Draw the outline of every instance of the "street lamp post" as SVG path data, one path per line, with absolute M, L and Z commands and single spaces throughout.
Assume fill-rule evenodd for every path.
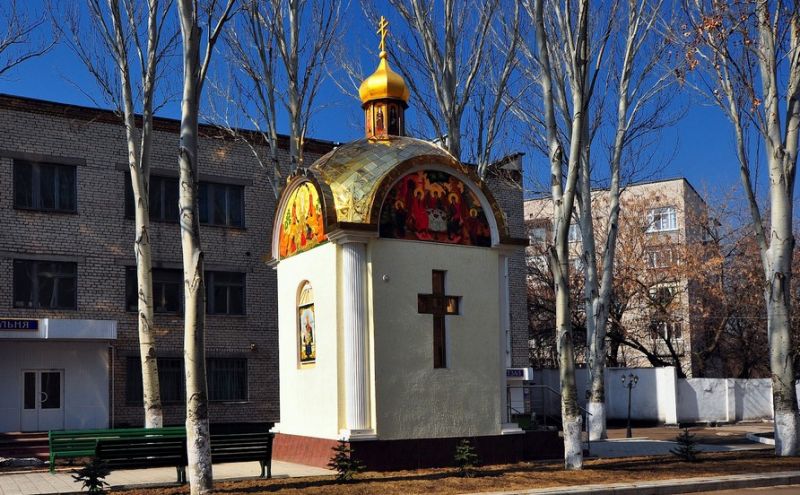
M 627 425 L 626 438 L 632 438 L 631 419 L 631 406 L 632 390 L 638 382 L 639 377 L 631 372 L 627 377 L 624 373 L 621 377 L 621 381 L 623 385 L 627 387 L 628 391 L 627 419 Z

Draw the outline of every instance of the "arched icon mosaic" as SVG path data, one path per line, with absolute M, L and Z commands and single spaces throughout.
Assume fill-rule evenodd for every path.
M 485 213 L 477 196 L 463 181 L 448 173 L 436 170 L 423 170 L 407 174 L 395 184 L 385 198 L 380 219 L 380 237 L 415 240 L 487 247 L 491 246 L 491 230 Z
M 326 240 L 326 235 L 324 231 L 323 215 L 318 190 L 309 182 L 304 182 L 291 193 L 281 218 L 281 224 L 279 236 L 279 257 L 284 258 L 313 248 Z

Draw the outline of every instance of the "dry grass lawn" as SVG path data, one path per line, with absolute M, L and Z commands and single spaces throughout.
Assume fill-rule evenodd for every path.
M 410 494 L 445 495 L 474 492 L 610 483 L 637 482 L 635 481 L 796 470 L 800 469 L 800 458 L 776 458 L 770 450 L 728 453 L 707 453 L 701 455 L 701 463 L 685 463 L 671 456 L 594 460 L 586 462 L 583 471 L 564 472 L 560 463 L 538 462 L 484 467 L 475 478 L 460 478 L 453 468 L 408 471 L 364 473 L 358 476 L 356 482 L 338 483 L 330 477 L 317 477 L 265 480 L 259 479 L 216 483 L 214 492 L 221 494 L 251 494 L 264 493 L 286 495 L 406 495 Z M 188 493 L 188 486 L 184 486 L 114 493 L 140 493 L 150 495 L 175 495 Z

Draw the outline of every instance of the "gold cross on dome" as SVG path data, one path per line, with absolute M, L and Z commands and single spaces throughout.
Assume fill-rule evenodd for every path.
M 389 22 L 382 15 L 379 24 L 379 28 L 377 32 L 381 37 L 380 45 L 380 49 L 382 52 L 385 51 L 385 40 L 388 33 L 388 28 Z

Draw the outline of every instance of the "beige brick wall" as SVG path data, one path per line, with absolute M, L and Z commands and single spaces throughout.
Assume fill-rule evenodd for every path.
M 0 316 L 23 317 L 117 320 L 119 338 L 114 344 L 113 400 L 115 426 L 142 424 L 141 407 L 126 404 L 126 357 L 138 355 L 136 314 L 125 310 L 125 269 L 134 265 L 133 243 L 134 223 L 124 215 L 126 147 L 123 127 L 108 122 L 107 112 L 97 112 L 103 118 L 96 121 L 84 113 L 71 117 L 12 110 L 0 104 L 0 185 L 0 275 Z M 275 272 L 261 260 L 269 251 L 271 223 L 275 202 L 265 175 L 246 146 L 228 140 L 203 138 L 200 144 L 200 172 L 244 183 L 245 228 L 232 228 L 204 225 L 200 228 L 207 268 L 246 272 L 246 316 L 208 315 L 207 320 L 207 356 L 212 357 L 246 357 L 248 362 L 248 403 L 212 403 L 210 412 L 213 422 L 278 421 L 277 297 Z M 76 162 L 77 166 L 77 214 L 17 210 L 13 206 L 13 157 L 36 156 L 56 162 Z M 12 307 L 12 259 L 22 257 L 76 261 L 78 265 L 77 311 L 59 311 L 16 309 Z M 152 222 L 151 231 L 154 265 L 178 269 L 181 259 L 178 223 Z M 159 356 L 182 356 L 183 327 L 181 317 L 157 314 L 155 319 Z M 153 159 L 154 174 L 161 170 L 177 171 L 177 134 L 167 130 L 155 132 Z M 165 424 L 183 422 L 183 405 L 165 406 Z M 308 152 L 307 159 L 313 160 L 320 155 Z

